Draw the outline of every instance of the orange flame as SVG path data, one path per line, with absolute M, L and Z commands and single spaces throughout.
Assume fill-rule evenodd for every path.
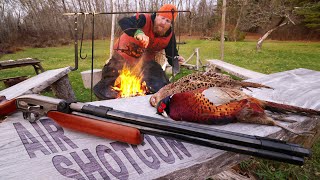
M 143 74 L 142 76 L 141 69 L 141 64 L 138 68 L 139 64 L 133 68 L 131 68 L 125 64 L 123 68 L 120 73 L 119 77 L 116 80 L 113 89 L 119 92 L 118 98 L 121 97 L 128 97 L 145 95 L 147 93 L 147 89 L 146 82 L 142 82 Z

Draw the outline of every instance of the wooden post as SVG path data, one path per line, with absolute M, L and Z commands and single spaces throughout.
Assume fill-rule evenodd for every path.
M 136 3 L 137 6 L 136 9 L 138 13 L 140 10 L 140 0 L 137 0 Z
M 199 69 L 199 60 L 200 62 L 199 53 L 199 48 L 197 48 L 195 49 L 196 57 L 196 68 L 197 72 Z
M 110 54 L 109 59 L 111 59 L 113 51 L 114 39 L 114 35 L 115 23 L 116 15 L 114 14 L 112 14 L 112 23 L 111 32 L 110 47 Z M 112 12 L 114 12 L 115 6 L 115 1 L 113 0 L 111 0 Z M 109 60 L 107 60 L 106 62 L 107 64 Z
M 51 85 L 52 90 L 54 94 L 57 98 L 63 99 L 67 101 L 75 102 L 76 100 L 76 98 L 70 82 L 68 76 L 69 75 L 66 75 L 64 76 Z
M 223 60 L 224 58 L 224 39 L 225 25 L 226 9 L 226 0 L 223 0 L 222 10 L 222 14 L 221 29 L 220 47 L 220 59 Z

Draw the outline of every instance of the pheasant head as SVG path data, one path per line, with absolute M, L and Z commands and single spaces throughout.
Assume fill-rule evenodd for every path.
M 164 115 L 162 116 L 168 117 L 168 114 L 170 114 L 170 102 L 171 96 L 167 96 L 167 97 L 158 102 L 157 107 L 156 105 L 157 113 L 157 114 Z

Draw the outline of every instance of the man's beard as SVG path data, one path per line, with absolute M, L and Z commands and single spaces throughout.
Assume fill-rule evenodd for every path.
M 153 30 L 153 31 L 156 36 L 161 36 L 159 37 L 165 36 L 165 35 L 168 30 L 164 30 L 164 28 L 160 26 L 156 25 L 154 25 Z

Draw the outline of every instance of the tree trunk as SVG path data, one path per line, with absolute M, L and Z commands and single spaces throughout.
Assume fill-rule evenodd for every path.
M 257 51 L 261 51 L 262 45 L 265 39 L 274 31 L 283 26 L 288 24 L 290 22 L 283 22 L 285 23 L 280 23 L 282 24 L 278 25 L 275 27 L 267 31 L 258 41 L 256 47 Z
M 224 42 L 225 38 L 224 36 L 225 26 L 226 10 L 226 0 L 223 0 L 222 15 L 221 26 L 221 30 L 220 45 L 220 60 L 223 60 L 224 58 Z
M 237 30 L 241 21 L 241 19 L 243 12 L 244 7 L 247 5 L 247 0 L 243 0 L 243 4 L 241 6 L 238 18 L 237 19 L 236 25 L 233 31 L 233 39 L 235 43 L 237 40 Z
M 54 95 L 58 98 L 66 100 L 70 102 L 75 102 L 76 100 L 76 98 L 70 82 L 68 76 L 69 75 L 66 75 L 51 85 Z
M 67 24 L 68 25 L 69 37 L 70 35 L 69 39 L 70 38 L 74 37 L 72 25 L 71 27 L 70 21 L 67 20 L 69 19 L 65 16 L 63 16 L 63 18 Z M 69 12 L 67 10 L 67 8 L 65 2 L 65 0 L 62 0 L 64 14 L 65 13 Z

